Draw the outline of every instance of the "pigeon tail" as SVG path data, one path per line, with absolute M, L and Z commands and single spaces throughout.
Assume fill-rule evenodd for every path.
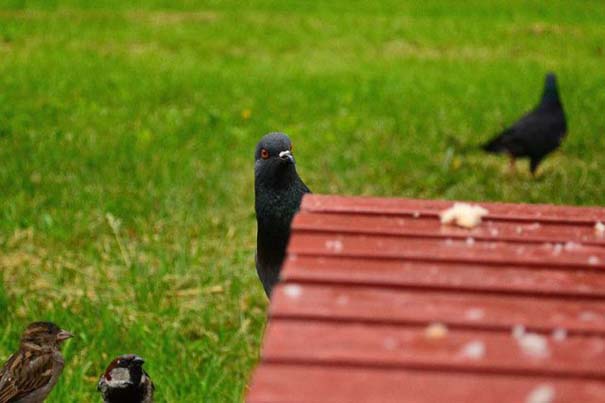
M 487 152 L 492 153 L 500 153 L 508 151 L 504 143 L 503 136 L 508 133 L 505 131 L 506 132 L 502 133 L 496 137 L 481 146 L 482 149 Z

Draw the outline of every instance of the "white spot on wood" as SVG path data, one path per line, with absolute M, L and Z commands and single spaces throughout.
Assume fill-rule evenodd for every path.
M 329 240 L 325 242 L 325 246 L 327 250 L 337 253 L 338 253 L 342 252 L 343 248 L 343 243 L 339 240 Z
M 474 238 L 470 237 L 466 238 L 466 241 L 465 241 L 467 245 L 471 246 L 475 244 L 475 242 Z
M 396 349 L 397 347 L 397 342 L 394 338 L 390 337 L 387 337 L 383 342 L 384 348 L 387 350 L 392 351 Z
M 588 322 L 597 320 L 599 317 L 600 316 L 596 313 L 591 311 L 584 311 L 580 313 L 579 318 L 581 321 L 585 321 Z
M 466 319 L 473 321 L 478 321 L 484 318 L 485 314 L 484 310 L 480 308 L 473 308 L 466 310 L 465 315 Z
M 420 213 L 418 211 L 414 211 L 416 212 L 413 212 L 413 216 L 414 218 L 418 218 L 420 217 Z
M 595 230 L 596 235 L 601 236 L 605 236 L 605 224 L 604 224 L 600 221 L 596 223 L 594 228 Z
M 561 252 L 563 248 L 564 247 L 560 244 L 555 244 L 553 248 L 553 254 L 555 255 L 559 255 Z
M 534 231 L 540 229 L 541 225 L 538 223 L 534 223 L 526 227 L 526 229 Z
M 499 235 L 499 230 L 495 228 L 491 228 L 493 229 L 490 229 L 490 234 L 495 237 Z
M 466 358 L 477 360 L 482 359 L 485 355 L 486 349 L 485 344 L 481 341 L 471 341 L 464 346 L 461 351 L 460 355 Z
M 600 263 L 600 259 L 596 256 L 590 256 L 588 259 L 588 264 L 591 265 L 598 265 Z
M 483 217 L 490 212 L 481 206 L 464 203 L 455 203 L 453 206 L 445 210 L 440 213 L 440 219 L 442 224 L 451 224 L 466 228 L 473 228 L 477 226 L 481 223 Z
M 541 358 L 547 358 L 550 354 L 548 343 L 548 341 L 545 337 L 538 334 L 532 333 L 527 333 L 517 339 L 519 345 L 522 351 L 527 355 L 532 357 Z
M 547 384 L 538 385 L 538 386 L 531 390 L 526 399 L 526 403 L 551 403 L 554 401 L 555 393 L 555 389 L 551 386 Z
M 337 304 L 341 306 L 344 306 L 348 304 L 349 302 L 349 298 L 343 294 L 336 299 Z
M 284 287 L 284 294 L 290 298 L 296 299 L 299 298 L 302 294 L 302 287 L 298 285 L 294 284 L 289 284 Z

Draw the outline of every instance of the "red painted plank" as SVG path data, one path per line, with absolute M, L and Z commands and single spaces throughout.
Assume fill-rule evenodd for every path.
M 409 216 L 417 213 L 421 216 L 436 216 L 441 211 L 452 206 L 455 201 L 362 197 L 329 196 L 325 195 L 309 194 L 304 197 L 301 209 L 306 211 L 317 212 L 377 214 L 386 215 L 402 215 Z M 533 205 L 527 204 L 497 203 L 471 202 L 482 206 L 489 210 L 488 218 L 502 220 L 574 223 L 594 226 L 597 221 L 605 222 L 605 208 L 597 207 L 575 207 L 538 204 Z
M 569 270 L 555 270 L 548 268 L 515 266 L 511 265 L 486 265 L 482 264 L 404 261 L 393 259 L 360 259 L 335 256 L 316 257 L 312 256 L 289 256 L 282 271 L 282 278 L 286 281 L 315 282 L 396 287 L 433 288 L 456 290 L 471 290 L 512 293 L 555 294 L 570 296 L 605 297 L 605 274 L 583 269 Z
M 317 365 L 344 365 L 410 368 L 433 370 L 464 371 L 565 377 L 605 379 L 605 340 L 601 337 L 567 337 L 562 341 L 556 341 L 549 337 L 530 336 L 544 343 L 544 347 L 524 347 L 519 340 L 510 333 L 483 332 L 464 330 L 450 330 L 442 338 L 427 338 L 425 327 L 408 327 L 376 324 L 372 325 L 367 324 L 277 320 L 273 320 L 267 330 L 262 356 L 265 362 L 311 363 Z
M 392 370 L 357 368 L 344 368 L 266 364 L 256 370 L 251 389 L 246 400 L 250 403 L 292 403 L 311 402 L 334 403 L 452 403 L 474 402 L 489 403 L 513 402 L 531 403 L 530 397 L 544 390 L 554 392 L 549 403 L 601 403 L 605 394 L 605 383 L 591 380 L 553 379 L 541 377 L 525 377 L 502 375 L 482 375 L 463 373 L 446 373 L 405 370 Z
M 537 223 L 496 221 L 486 220 L 478 226 L 472 229 L 467 229 L 454 226 L 441 224 L 438 218 L 433 216 L 423 218 L 352 214 L 327 214 L 304 212 L 295 217 L 292 226 L 295 230 L 301 230 L 334 233 L 392 235 L 409 237 L 465 239 L 470 236 L 476 239 L 505 241 L 526 243 L 533 242 L 543 243 L 548 242 L 565 244 L 569 242 L 592 244 L 605 246 L 605 236 L 597 234 L 593 226 L 574 226 L 566 224 L 549 223 L 543 224 Z
M 291 255 L 336 255 L 346 257 L 374 257 L 437 261 L 506 264 L 515 264 L 560 267 L 581 267 L 605 270 L 605 248 L 574 244 L 567 248 L 557 248 L 550 244 L 515 244 L 500 242 L 476 241 L 473 237 L 466 240 L 403 238 L 384 236 L 371 236 L 346 234 L 329 236 L 319 233 L 298 232 L 291 239 L 288 250 Z
M 358 321 L 425 324 L 436 321 L 450 325 L 480 329 L 490 329 L 508 332 L 516 325 L 524 325 L 533 329 L 548 332 L 558 328 L 564 328 L 573 333 L 605 334 L 605 301 L 504 295 L 494 294 L 459 293 L 392 289 L 381 289 L 369 287 L 352 287 L 303 284 L 281 284 L 274 290 L 270 312 L 273 318 L 298 318 L 323 319 L 337 321 Z

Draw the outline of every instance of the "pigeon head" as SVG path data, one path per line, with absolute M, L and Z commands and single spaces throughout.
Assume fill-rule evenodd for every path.
M 545 80 L 544 89 L 542 97 L 542 103 L 559 103 L 559 97 L 557 85 L 556 75 L 552 72 L 551 72 L 546 75 Z
M 295 165 L 295 160 L 292 151 L 292 144 L 288 136 L 282 133 L 269 133 L 262 138 L 257 145 L 255 151 L 255 177 L 258 184 L 276 188 L 285 187 L 292 183 L 295 179 L 297 175 Z

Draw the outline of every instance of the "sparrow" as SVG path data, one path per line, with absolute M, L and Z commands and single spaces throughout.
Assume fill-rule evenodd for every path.
M 64 361 L 60 349 L 61 343 L 73 336 L 71 333 L 61 329 L 52 322 L 34 322 L 27 327 L 21 336 L 19 350 L 11 356 L 4 364 L 0 373 L 0 403 L 39 403 L 44 401 L 56 384 L 64 366 Z
M 297 174 L 295 161 L 292 151 L 292 144 L 288 136 L 282 133 L 268 133 L 258 143 L 255 150 L 255 208 L 257 223 L 257 236 L 256 267 L 258 275 L 267 296 L 270 297 L 274 285 L 278 282 L 282 264 L 284 260 L 290 235 L 290 226 L 295 213 L 299 210 L 303 195 L 311 192 Z
M 530 171 L 534 176 L 541 161 L 550 153 L 559 147 L 567 132 L 567 127 L 565 115 L 558 91 L 555 73 L 550 73 L 546 75 L 543 93 L 540 102 L 536 107 L 494 138 L 482 146 L 483 150 L 492 153 L 505 153 L 509 155 L 511 168 L 514 170 L 515 159 L 519 157 L 530 158 Z
M 148 374 L 143 370 L 142 366 L 144 362 L 143 358 L 132 354 L 118 356 L 110 363 L 105 372 L 100 378 L 97 388 L 102 395 L 105 403 L 149 403 L 153 402 L 154 386 Z

